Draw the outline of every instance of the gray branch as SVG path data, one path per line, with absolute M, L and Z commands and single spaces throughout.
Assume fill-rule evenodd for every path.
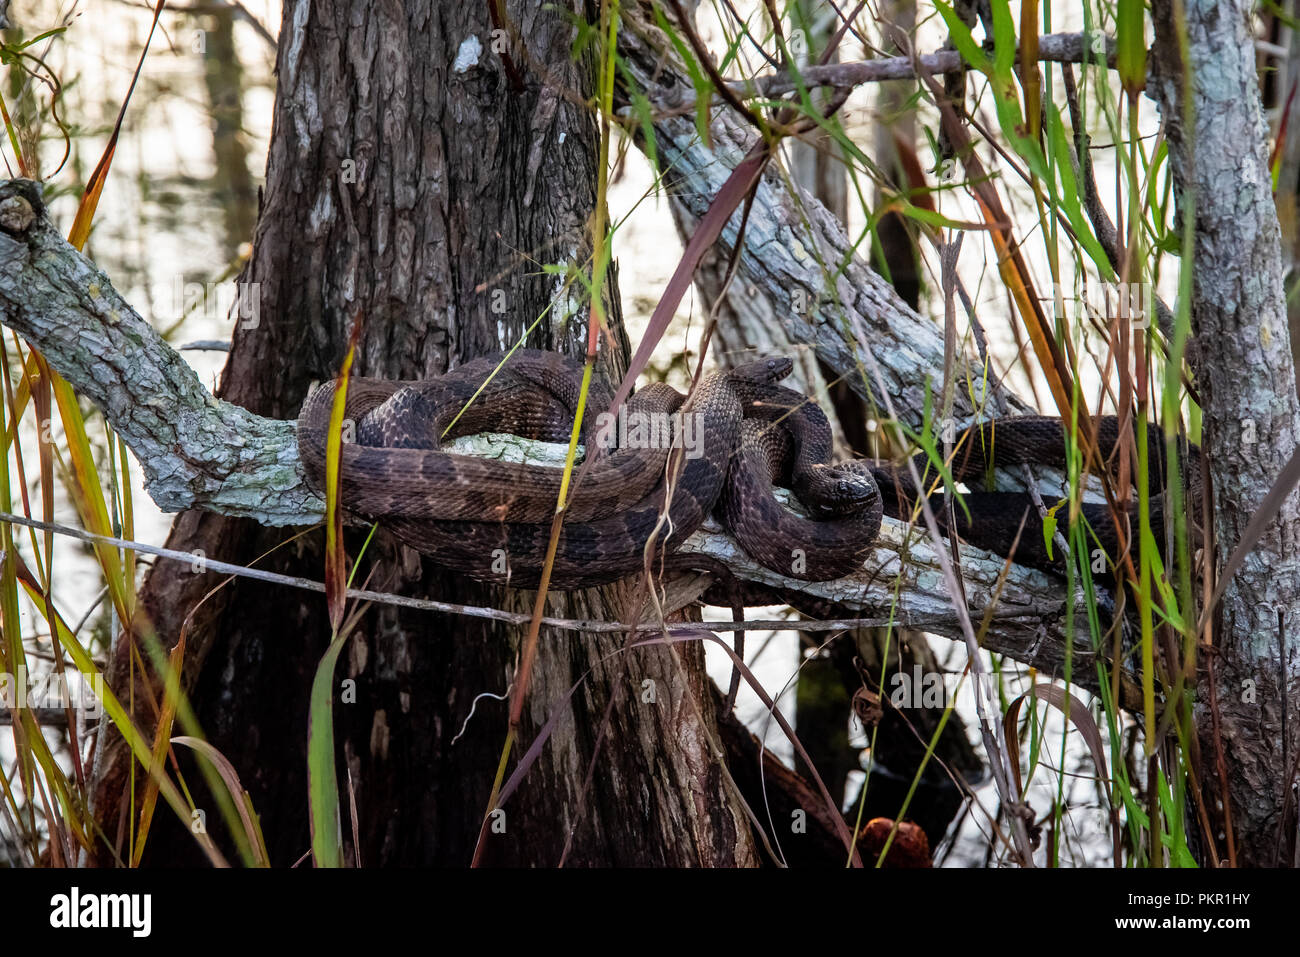
M 943 382 L 944 348 L 941 328 L 913 311 L 859 255 L 840 221 L 798 185 L 785 181 L 774 164 L 765 170 L 746 223 L 732 298 L 745 297 L 752 311 L 768 311 L 764 324 L 781 327 L 791 341 L 809 346 L 877 410 L 886 406 L 866 374 L 861 352 L 867 342 L 884 374 L 885 386 L 908 426 L 919 427 L 927 387 L 937 395 Z M 654 127 L 657 151 L 669 191 L 682 216 L 699 221 L 732 171 L 755 143 L 757 134 L 728 109 L 714 111 L 711 122 L 711 147 L 700 138 L 693 119 L 677 112 L 692 87 L 667 53 L 651 43 L 651 30 L 622 30 L 618 40 L 628 75 L 658 111 Z M 1028 412 L 1030 407 L 986 375 L 977 358 L 959 357 L 954 415 L 960 424 L 978 417 Z M 738 211 L 727 224 L 715 248 L 719 261 L 727 262 L 739 239 L 741 216 Z
M 966 67 L 962 56 L 957 50 L 941 50 L 912 59 L 907 56 L 883 57 L 871 60 L 803 66 L 799 72 L 799 80 L 805 88 L 828 87 L 843 89 L 871 83 L 915 78 L 917 62 L 927 73 L 940 74 L 958 71 Z M 1043 62 L 1090 63 L 1101 61 L 1104 56 L 1095 49 L 1101 46 L 1107 65 L 1114 65 L 1115 40 L 1103 34 L 1063 33 L 1042 35 L 1038 39 L 1038 59 Z M 726 84 L 737 97 L 779 97 L 799 89 L 794 79 L 784 72 Z M 695 97 L 691 96 L 683 100 L 682 109 L 694 109 Z

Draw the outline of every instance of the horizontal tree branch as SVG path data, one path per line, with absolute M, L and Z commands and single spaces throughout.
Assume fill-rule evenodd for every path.
M 21 180 L 0 182 L 0 319 L 43 353 L 57 372 L 99 409 L 140 460 L 149 494 L 164 512 L 199 507 L 272 525 L 302 524 L 319 520 L 325 504 L 306 484 L 300 470 L 294 422 L 267 419 L 212 396 L 181 356 L 124 300 L 101 270 L 66 242 L 44 213 L 39 184 Z
M 798 71 L 798 83 L 789 73 L 780 72 L 728 83 L 729 90 L 742 100 L 758 96 L 773 98 L 804 88 L 826 87 L 846 89 L 870 83 L 915 78 L 917 62 L 927 73 L 938 74 L 960 71 L 966 64 L 957 50 L 941 50 L 914 58 L 905 55 L 867 60 L 803 66 Z M 1046 62 L 1077 63 L 1099 63 L 1103 59 L 1093 49 L 1094 37 L 1104 43 L 1106 66 L 1114 66 L 1115 42 L 1109 35 L 1081 33 L 1042 34 L 1038 40 L 1038 60 Z M 693 111 L 696 100 L 689 96 L 676 108 L 685 112 Z
M 98 268 L 68 244 L 45 216 L 36 184 L 17 180 L 0 183 L 0 319 L 27 339 L 78 392 L 97 406 L 140 461 L 151 497 L 165 511 L 195 508 L 253 519 L 271 526 L 315 524 L 323 519 L 324 502 L 304 482 L 293 422 L 268 419 L 212 397 L 181 357 L 127 303 Z M 687 541 L 682 548 L 721 560 L 741 579 L 835 605 L 856 617 L 908 626 L 958 638 L 959 631 L 931 544 L 898 522 L 886 521 L 875 549 L 859 574 L 831 582 L 811 583 L 786 579 L 754 562 L 712 522 Z M 973 618 L 994 612 L 998 627 L 989 630 L 986 646 L 1052 674 L 1062 674 L 1067 656 L 1060 583 L 1040 572 L 1014 565 L 977 549 L 961 548 L 961 567 Z M 472 437 L 457 447 L 460 451 L 498 454 L 544 462 L 548 447 L 513 437 Z M 1076 675 L 1092 686 L 1091 650 L 1078 641 L 1070 648 Z M 440 602 L 438 610 L 459 614 L 460 606 Z M 904 577 L 898 590 L 891 586 L 899 573 Z

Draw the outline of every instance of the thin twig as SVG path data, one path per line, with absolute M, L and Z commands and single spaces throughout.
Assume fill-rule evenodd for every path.
M 726 84 L 729 95 L 737 98 L 758 95 L 769 97 L 783 96 L 801 87 L 809 88 L 826 86 L 847 89 L 870 83 L 914 78 L 917 74 L 913 59 L 907 55 L 877 59 L 810 66 L 799 69 L 798 81 L 788 72 L 769 74 L 746 81 L 737 81 Z M 1039 38 L 1038 59 L 1045 62 L 1092 63 L 1097 59 L 1088 46 L 1090 35 L 1085 33 L 1046 34 Z M 957 50 L 942 50 L 915 58 L 927 72 L 941 74 L 960 70 L 965 65 L 961 55 Z M 1113 65 L 1115 45 L 1112 38 L 1106 36 L 1107 64 Z M 688 112 L 693 106 L 694 100 L 683 98 L 681 109 Z

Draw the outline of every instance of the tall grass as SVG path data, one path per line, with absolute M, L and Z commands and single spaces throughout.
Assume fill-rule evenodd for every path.
M 1071 454 L 1064 497 L 1049 523 L 1067 534 L 1068 628 L 1115 660 L 1115 667 L 1095 666 L 1101 695 L 1052 697 L 1031 672 L 1025 693 L 1001 696 L 1008 740 L 1025 771 L 1020 790 L 1041 779 L 1055 798 L 1041 821 L 1056 835 L 1069 831 L 1072 806 L 1070 729 L 1087 742 L 1102 812 L 1120 832 L 1109 854 L 1116 866 L 1190 865 L 1188 821 L 1208 831 L 1213 813 L 1197 804 L 1189 677 L 1195 673 L 1196 616 L 1191 549 L 1181 521 L 1171 544 L 1153 538 L 1147 478 L 1156 461 L 1142 429 L 1125 454 L 1136 492 L 1112 482 L 1091 448 L 1091 420 L 1102 413 L 1131 414 L 1163 424 L 1171 475 L 1165 476 L 1175 517 L 1186 515 L 1174 450 L 1180 433 L 1195 439 L 1199 415 L 1183 360 L 1189 329 L 1186 293 L 1164 331 L 1118 312 L 1085 308 L 1084 291 L 1149 287 L 1167 293 L 1189 280 L 1182 266 L 1191 217 L 1180 234 L 1173 226 L 1167 147 L 1147 132 L 1154 107 L 1142 98 L 1148 30 L 1141 2 L 1087 3 L 1073 29 L 1110 37 L 1111 69 L 1098 40 L 1096 64 L 1071 66 L 1020 62 L 1018 50 L 1032 56 L 1038 35 L 1058 30 L 1051 4 L 1020 3 L 1018 20 L 1010 4 L 994 0 L 988 33 L 977 34 L 945 3 L 919 4 L 917 33 L 902 40 L 920 53 L 935 37 L 953 44 L 970 70 L 965 104 L 944 105 L 936 78 L 919 78 L 911 104 L 926 134 L 927 159 L 912 154 L 908 169 L 930 168 L 925 178 L 899 184 L 881 170 L 839 113 L 823 117 L 822 99 L 800 78 L 802 61 L 790 54 L 792 20 L 774 21 L 758 7 L 741 21 L 729 3 L 707 5 L 716 24 L 717 62 L 730 80 L 759 77 L 779 66 L 793 73 L 797 93 L 780 104 L 827 135 L 851 185 L 853 250 L 867 249 L 885 212 L 906 216 L 928 260 L 972 219 L 983 220 L 982 230 L 967 233 L 962 257 L 987 261 L 999 285 L 980 280 L 978 316 L 988 336 L 1029 345 L 1015 353 L 991 353 L 998 376 L 1046 387 L 1052 412 L 1069 422 Z M 1124 582 L 1117 613 L 1105 606 L 1095 537 L 1079 511 L 1086 489 L 1099 485 L 1116 511 L 1135 501 L 1138 518 L 1124 563 L 1104 570 Z M 660 17 L 695 89 L 696 128 L 707 139 L 711 111 L 731 109 L 707 63 L 667 17 Z M 942 477 L 944 447 L 927 427 L 887 422 L 911 446 L 925 449 Z M 1132 716 L 1119 705 L 1119 664 L 1140 678 L 1142 704 L 1136 736 Z M 1103 157 L 1115 165 L 1115 194 L 1093 203 L 1090 181 Z M 1114 220 L 1113 237 L 1103 243 L 1093 213 L 1100 204 Z M 1065 68 L 1078 73 L 1078 111 L 1067 108 Z M 1044 859 L 1051 864 L 1067 862 L 1066 842 L 1053 839 Z M 829 296 L 844 263 L 821 262 Z M 750 117 L 773 105 L 759 97 L 741 97 Z M 1074 685 L 1076 663 L 1069 661 L 1052 688 Z M 1121 633 L 1126 610 L 1139 625 L 1131 646 Z M 879 185 L 888 203 L 874 207 L 864 184 Z M 1052 725 L 1041 708 L 1059 708 L 1065 720 Z M 956 151 L 941 152 L 941 126 Z M 1141 759 L 1133 761 L 1133 740 L 1141 741 Z M 868 30 L 865 16 L 846 30 Z M 968 330 L 957 348 L 972 348 Z M 1079 150 L 1091 140 L 1109 146 Z
M 69 866 L 85 862 L 89 854 L 114 856 L 120 866 L 140 865 L 160 795 L 214 865 L 227 862 L 208 832 L 207 810 L 197 807 L 174 754 L 174 742 L 194 749 L 232 844 L 246 865 L 268 863 L 256 817 L 229 762 L 205 742 L 179 682 L 186 647 L 183 635 L 165 650 L 135 599 L 140 565 L 133 551 L 96 542 L 89 552 L 103 588 L 89 610 L 74 624 L 62 605 L 85 596 L 65 594 L 53 533 L 17 535 L 14 525 L 0 522 L 3 558 L 0 562 L 0 662 L 7 722 L 0 739 L 1 822 L 12 843 L 13 864 Z M 56 496 L 68 498 L 85 530 L 130 541 L 135 535 L 130 458 L 111 428 L 89 429 L 87 408 L 44 358 L 16 338 L 0 340 L 0 363 L 4 370 L 0 466 L 0 509 L 53 523 Z M 0 88 L 0 114 L 5 124 L 5 164 L 11 175 L 39 176 L 38 147 L 51 130 L 66 142 L 69 134 L 61 98 L 65 86 L 47 64 L 48 45 L 63 33 L 63 27 L 4 46 L 0 61 L 6 72 Z M 88 768 L 110 733 L 120 735 L 132 754 L 129 811 L 122 834 L 99 833 L 91 807 Z M 100 160 L 82 189 L 69 240 L 80 249 L 89 237 L 100 196 L 108 183 L 119 135 L 149 44 L 146 40 L 131 84 Z M 120 634 L 131 636 L 129 667 L 132 679 L 148 670 L 162 677 L 158 686 L 130 681 L 132 698 L 122 702 L 105 682 L 106 659 Z M 98 607 L 108 628 L 87 635 L 87 625 Z M 20 109 L 11 111 L 2 91 L 17 90 Z M 137 688 L 144 688 L 148 701 L 133 700 Z M 28 492 L 39 484 L 39 507 Z M 172 737 L 178 723 L 185 735 Z

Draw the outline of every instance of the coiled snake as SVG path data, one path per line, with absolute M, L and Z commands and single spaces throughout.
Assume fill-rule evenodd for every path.
M 631 416 L 676 416 L 698 429 L 696 443 L 674 455 L 664 442 L 611 447 L 599 414 L 612 402 L 609 385 L 594 377 L 581 432 L 588 455 L 601 448 L 570 498 L 551 577 L 553 587 L 569 589 L 607 583 L 643 569 L 672 563 L 675 549 L 714 512 L 754 559 L 786 576 L 814 581 L 839 578 L 858 568 L 876 536 L 883 512 L 899 515 L 911 510 L 910 477 L 889 463 L 855 461 L 831 465 L 831 431 L 821 410 L 804 396 L 776 384 L 793 368 L 789 359 L 764 359 L 706 377 L 687 400 L 665 385 L 640 390 L 622 411 Z M 380 521 L 396 536 L 438 563 L 480 580 L 535 586 L 545 556 L 562 470 L 552 466 L 506 462 L 439 451 L 444 439 L 486 431 L 514 433 L 532 439 L 568 441 L 582 377 L 582 363 L 557 353 L 519 349 L 503 363 L 499 354 L 470 361 L 440 378 L 407 382 L 352 378 L 344 411 L 349 430 L 342 451 L 342 505 L 351 513 Z M 974 486 L 995 464 L 1064 464 L 1066 444 L 1059 419 L 1027 415 L 975 426 L 955 444 L 963 451 L 952 464 L 952 479 Z M 1006 555 L 1017 538 L 1016 561 L 1051 567 L 1036 510 L 1024 493 L 971 493 L 957 511 L 959 535 L 975 544 Z M 326 441 L 335 385 L 326 382 L 304 404 L 297 426 L 300 454 L 310 485 L 324 487 Z M 1103 547 L 1113 550 L 1116 531 L 1108 508 L 1085 511 Z M 1109 457 L 1120 436 L 1114 418 L 1097 419 L 1099 451 Z M 774 482 L 793 488 L 809 515 L 799 516 L 779 504 L 772 492 Z M 1164 447 L 1157 432 L 1151 432 L 1153 455 Z M 1154 497 L 1157 530 L 1164 515 Z

